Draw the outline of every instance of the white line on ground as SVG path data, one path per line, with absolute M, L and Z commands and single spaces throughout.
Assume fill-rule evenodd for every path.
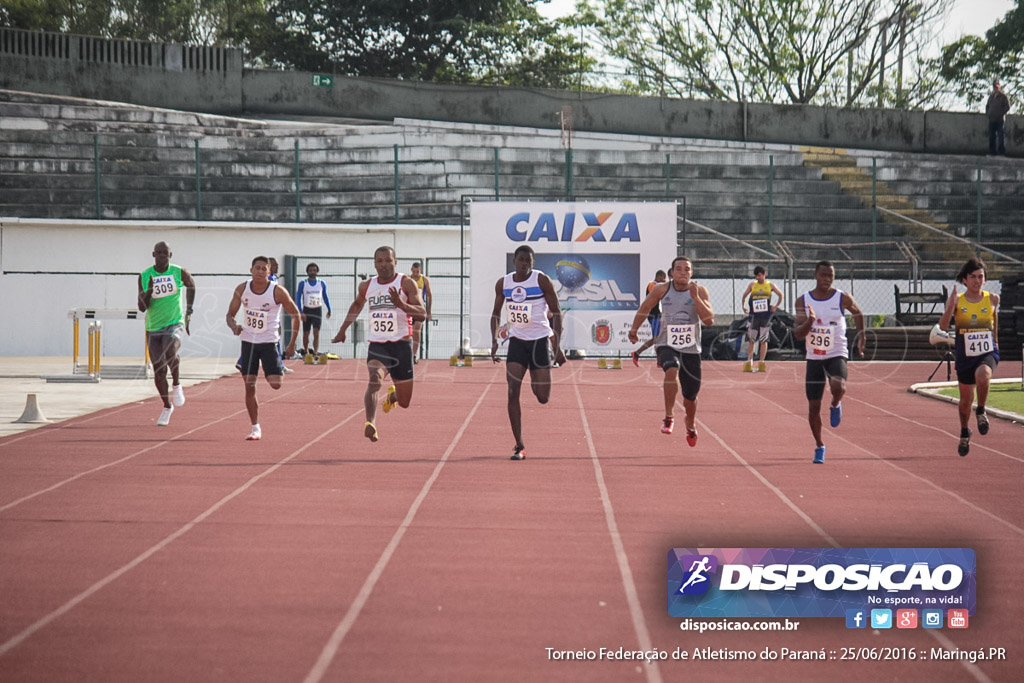
M 635 583 L 616 520 L 593 438 L 586 415 L 578 385 L 573 384 L 579 406 L 582 423 L 595 473 L 607 524 L 615 554 L 635 632 L 642 650 L 649 651 L 654 649 L 651 637 L 648 631 Z M 648 683 L 661 683 L 662 679 L 657 662 L 650 662 L 645 665 L 646 676 Z
M 266 477 L 340 428 L 354 418 L 363 414 L 364 409 L 360 408 L 333 427 L 327 430 L 259 474 L 252 477 L 244 484 L 212 505 L 189 522 L 129 562 L 78 594 L 53 611 L 42 617 L 7 641 L 0 645 L 0 658 L 32 635 L 71 610 L 76 606 L 118 579 L 185 534 L 212 515 L 232 500 L 251 488 L 258 481 Z
M 488 383 L 484 387 L 483 391 L 408 510 L 406 515 L 367 577 L 352 604 L 328 640 L 313 667 L 304 679 L 305 683 L 316 683 L 323 678 L 347 634 L 354 624 L 407 530 L 411 526 L 420 506 L 438 477 L 447 460 L 460 440 L 492 384 Z

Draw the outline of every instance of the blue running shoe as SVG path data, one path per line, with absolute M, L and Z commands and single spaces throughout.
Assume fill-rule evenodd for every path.
M 830 425 L 834 428 L 839 426 L 842 418 L 842 407 L 841 402 L 838 406 L 830 406 Z
M 813 461 L 814 464 L 823 464 L 825 460 L 825 454 L 826 448 L 823 446 L 817 447 L 815 449 Z

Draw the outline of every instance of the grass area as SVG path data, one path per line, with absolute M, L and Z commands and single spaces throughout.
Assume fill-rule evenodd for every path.
M 987 406 L 1013 412 L 1024 415 L 1024 393 L 1018 383 L 1010 384 L 991 385 L 988 399 Z M 944 395 L 959 398 L 959 391 L 957 387 L 939 390 Z

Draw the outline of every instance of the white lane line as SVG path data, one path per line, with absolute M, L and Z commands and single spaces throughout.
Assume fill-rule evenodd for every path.
M 756 477 L 793 509 L 832 546 L 838 548 L 842 547 L 832 536 L 827 533 L 805 513 L 789 500 L 778 488 L 771 484 L 754 468 L 748 465 L 736 451 L 729 446 L 703 422 L 696 420 L 709 433 L 735 458 L 754 473 Z M 961 664 L 974 679 L 980 683 L 992 683 L 991 679 L 976 665 L 964 660 L 960 660 Z M 958 646 L 946 636 L 931 629 L 924 630 L 945 648 L 950 651 L 959 650 Z M 933 486 L 930 482 L 900 468 L 892 465 L 883 459 L 843 438 L 837 437 L 841 440 L 873 456 L 877 459 Z M 779 408 L 795 417 L 799 416 L 780 405 L 774 404 Z
M 255 483 L 266 477 L 356 417 L 364 414 L 361 408 L 336 425 L 296 450 L 286 457 L 252 478 L 177 530 L 129 562 L 78 594 L 53 611 L 38 620 L 0 646 L 0 658 L 31 636 L 84 601 L 124 575 L 204 521 L 232 500 L 251 488 Z
M 411 505 L 406 515 L 367 577 L 352 604 L 329 638 L 313 667 L 304 679 L 305 683 L 315 683 L 321 680 L 326 673 L 346 636 L 351 629 L 369 598 L 376 584 L 382 575 L 405 533 L 411 525 L 420 507 L 439 475 L 447 460 L 457 445 L 492 385 L 488 383 L 473 407 Z
M 959 434 L 952 433 L 947 430 L 900 415 L 892 412 L 868 402 L 851 397 L 851 401 L 873 408 L 888 415 L 925 428 L 930 430 L 939 432 L 953 441 L 959 441 Z M 1024 459 L 985 445 L 976 439 L 972 439 L 971 448 L 973 450 L 977 448 L 985 450 L 1018 462 L 1024 463 Z M 992 423 L 998 428 L 1016 429 L 1016 426 L 1006 424 L 997 420 Z
M 606 520 L 635 632 L 642 651 L 654 650 L 650 635 L 646 626 L 645 618 L 621 535 L 619 531 L 600 463 L 579 390 L 578 386 L 573 384 L 579 406 L 582 423 L 592 462 Z M 661 683 L 662 679 L 657 661 L 652 661 L 644 666 L 648 683 Z
M 123 463 L 138 456 L 166 445 L 194 433 L 212 426 L 246 412 L 245 408 L 224 417 L 214 420 L 168 439 L 135 452 L 121 458 L 69 477 L 50 486 L 0 506 L 0 513 L 5 511 L 29 500 L 62 487 L 86 476 Z M 304 385 L 282 394 L 267 399 L 262 403 L 266 404 L 283 398 L 306 388 Z

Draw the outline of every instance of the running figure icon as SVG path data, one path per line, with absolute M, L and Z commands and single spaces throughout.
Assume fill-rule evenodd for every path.
M 698 561 L 694 561 L 688 571 L 690 572 L 689 578 L 683 583 L 679 590 L 680 593 L 684 593 L 689 586 L 701 583 L 708 581 L 708 577 L 703 575 L 712 569 L 708 565 L 710 558 L 709 556 L 704 556 Z

